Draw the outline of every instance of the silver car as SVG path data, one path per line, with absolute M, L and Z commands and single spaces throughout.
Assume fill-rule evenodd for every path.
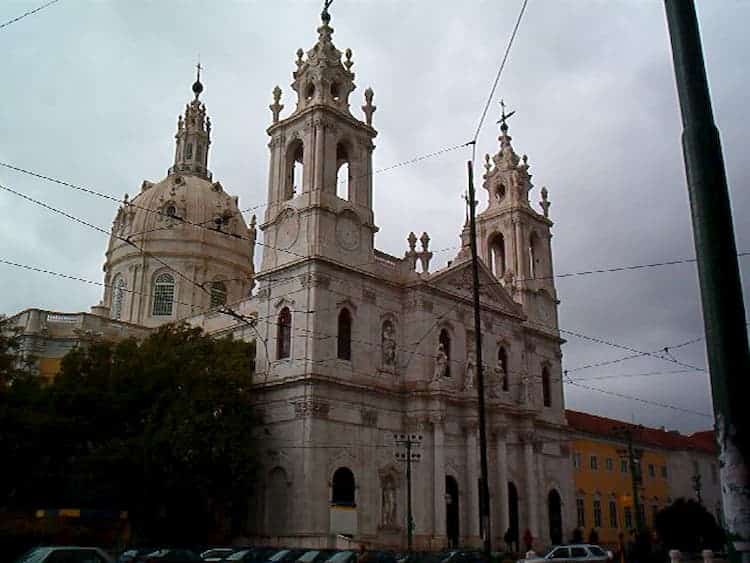
M 92 547 L 84 547 L 62 546 L 56 547 L 52 546 L 50 547 L 38 547 L 28 552 L 20 558 L 16 560 L 16 563 L 114 563 L 111 557 L 101 549 Z
M 530 557 L 519 560 L 519 563 L 539 563 L 553 560 L 562 563 L 606 563 L 613 558 L 612 553 L 604 550 L 600 547 L 596 545 L 586 544 L 574 544 L 554 547 L 544 556 Z

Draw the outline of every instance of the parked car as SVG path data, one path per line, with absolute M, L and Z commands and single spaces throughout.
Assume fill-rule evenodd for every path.
M 105 552 L 99 548 L 91 547 L 57 546 L 49 546 L 47 547 L 37 547 L 26 553 L 16 560 L 16 563 L 113 563 L 113 559 Z
M 308 550 L 303 553 L 296 559 L 296 563 L 322 563 L 326 561 L 329 557 L 335 553 L 333 550 Z
M 267 561 L 269 557 L 280 551 L 278 548 L 260 547 L 255 547 L 253 548 L 241 549 L 226 557 L 223 561 L 235 563 L 261 563 Z
M 297 560 L 298 557 L 305 553 L 306 549 L 282 549 L 273 554 L 269 556 L 265 559 L 265 563 L 291 563 Z
M 201 559 L 206 562 L 218 562 L 223 560 L 237 550 L 233 548 L 212 548 L 207 550 L 200 554 Z
M 186 549 L 157 549 L 136 559 L 134 562 L 141 563 L 190 563 L 197 562 L 202 563 L 203 560 L 195 553 Z
M 332 554 L 324 563 L 357 563 L 357 552 L 349 550 L 344 551 L 339 551 Z
M 154 551 L 154 548 L 133 548 L 125 551 L 121 554 L 117 560 L 118 563 L 133 563 L 139 561 L 139 557 L 144 556 Z
M 613 558 L 612 553 L 604 550 L 599 546 L 588 544 L 572 544 L 553 547 L 546 555 L 519 560 L 519 563 L 533 563 L 554 560 L 562 563 L 566 562 L 575 563 L 605 563 Z

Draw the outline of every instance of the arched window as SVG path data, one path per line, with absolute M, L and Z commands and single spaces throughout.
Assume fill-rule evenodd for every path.
M 304 146 L 301 140 L 297 140 L 290 144 L 287 150 L 286 162 L 287 170 L 287 179 L 284 188 L 283 199 L 287 200 L 292 198 L 297 194 L 301 193 L 303 185 L 304 175 Z
M 489 246 L 490 257 L 490 265 L 492 272 L 496 278 L 501 279 L 505 273 L 506 267 L 505 242 L 504 236 L 500 233 L 498 233 L 491 238 Z
M 542 385 L 543 403 L 545 407 L 551 407 L 551 385 L 549 368 L 545 365 L 542 369 Z
M 192 143 L 188 143 L 185 148 L 184 159 L 188 160 L 192 159 L 193 153 L 193 147 Z
M 347 148 L 344 144 L 340 143 L 337 146 L 337 175 L 336 194 L 340 199 L 351 200 L 351 172 L 349 162 L 349 156 Z
M 284 307 L 280 312 L 278 318 L 277 354 L 277 359 L 290 358 L 291 342 L 291 332 L 292 318 L 291 313 L 288 307 Z
M 331 504 L 339 506 L 356 506 L 355 501 L 355 479 L 351 470 L 345 467 L 340 467 L 334 472 L 332 483 L 332 493 Z
M 124 303 L 126 287 L 126 283 L 122 276 L 118 275 L 112 285 L 111 308 L 110 307 L 111 318 L 117 320 L 121 319 Z
M 447 362 L 446 365 L 446 371 L 445 375 L 450 377 L 451 373 L 451 340 L 450 335 L 447 329 L 442 329 L 439 335 L 439 346 L 442 350 L 446 357 Z
M 497 363 L 502 373 L 502 391 L 508 391 L 509 385 L 508 365 L 508 361 L 506 349 L 502 345 L 498 349 L 497 359 Z
M 152 316 L 171 316 L 173 313 L 173 309 L 175 290 L 175 279 L 170 273 L 162 273 L 156 277 L 154 285 L 153 296 Z
M 351 315 L 348 309 L 344 308 L 340 313 L 338 319 L 337 353 L 337 358 L 345 360 L 351 360 L 351 330 L 352 322 Z
M 538 236 L 535 232 L 531 234 L 529 241 L 528 256 L 529 263 L 528 268 L 529 278 L 534 278 L 538 275 L 539 253 L 539 240 Z
M 227 299 L 227 292 L 226 285 L 222 282 L 212 282 L 210 290 L 210 305 L 212 308 L 224 305 Z

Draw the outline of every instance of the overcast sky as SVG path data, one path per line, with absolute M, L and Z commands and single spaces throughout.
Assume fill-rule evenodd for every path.
M 62 0 L 0 31 L 0 160 L 114 195 L 136 194 L 143 179 L 159 181 L 171 164 L 177 116 L 189 99 L 197 55 L 205 67 L 203 97 L 214 126 L 209 166 L 227 191 L 239 195 L 241 209 L 265 202 L 268 161 L 267 137 L 272 87 L 281 85 L 287 110 L 293 106 L 290 85 L 296 50 L 314 45 L 321 1 L 104 1 Z M 478 154 L 497 152 L 497 102 L 502 97 L 516 113 L 509 129 L 518 154 L 527 153 L 536 188 L 530 193 L 536 206 L 541 185 L 549 188 L 556 274 L 692 258 L 694 253 L 680 141 L 681 128 L 662 1 L 531 0 L 478 145 Z M 335 45 L 352 48 L 357 87 L 351 99 L 357 109 L 367 85 L 375 89 L 376 169 L 470 140 L 522 1 L 336 0 L 331 10 Z M 656 351 L 700 337 L 703 332 L 695 263 L 558 279 L 561 328 L 644 351 Z M 738 250 L 750 251 L 747 141 L 748 70 L 750 2 L 726 0 L 699 1 L 699 16 L 716 119 L 721 132 L 732 200 Z M 429 231 L 434 249 L 456 247 L 464 215 L 465 149 L 379 174 L 374 178 L 378 249 L 402 256 L 408 231 Z M 0 191 L 0 258 L 100 281 L 107 237 Z M 563 364 L 582 384 L 704 413 L 712 413 L 707 375 L 650 357 L 576 371 L 577 367 L 627 356 L 628 351 L 566 335 Z M 102 288 L 0 265 L 0 312 L 11 313 L 32 306 L 64 311 L 85 311 L 100 299 Z M 712 419 L 567 385 L 568 407 L 688 432 L 712 426 Z M 108 229 L 117 204 L 0 168 L 0 182 Z M 677 361 L 705 367 L 704 341 L 671 351 Z M 42 3 L 8 0 L 0 2 L 0 23 Z M 457 250 L 438 252 L 434 266 L 441 267 Z M 745 281 L 750 273 L 750 257 L 740 261 Z

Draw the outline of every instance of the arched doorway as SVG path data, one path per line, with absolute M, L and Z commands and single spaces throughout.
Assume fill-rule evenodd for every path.
M 556 545 L 562 543 L 562 523 L 561 500 L 559 493 L 554 489 L 549 492 L 548 499 L 549 529 L 551 544 Z
M 509 536 L 511 548 L 518 552 L 519 546 L 519 502 L 517 489 L 513 483 L 509 481 L 508 486 L 508 503 L 509 529 L 510 533 Z
M 457 481 L 451 476 L 446 476 L 446 522 L 447 528 L 446 532 L 448 538 L 449 546 L 454 548 L 458 546 L 460 530 L 459 525 L 459 491 Z

